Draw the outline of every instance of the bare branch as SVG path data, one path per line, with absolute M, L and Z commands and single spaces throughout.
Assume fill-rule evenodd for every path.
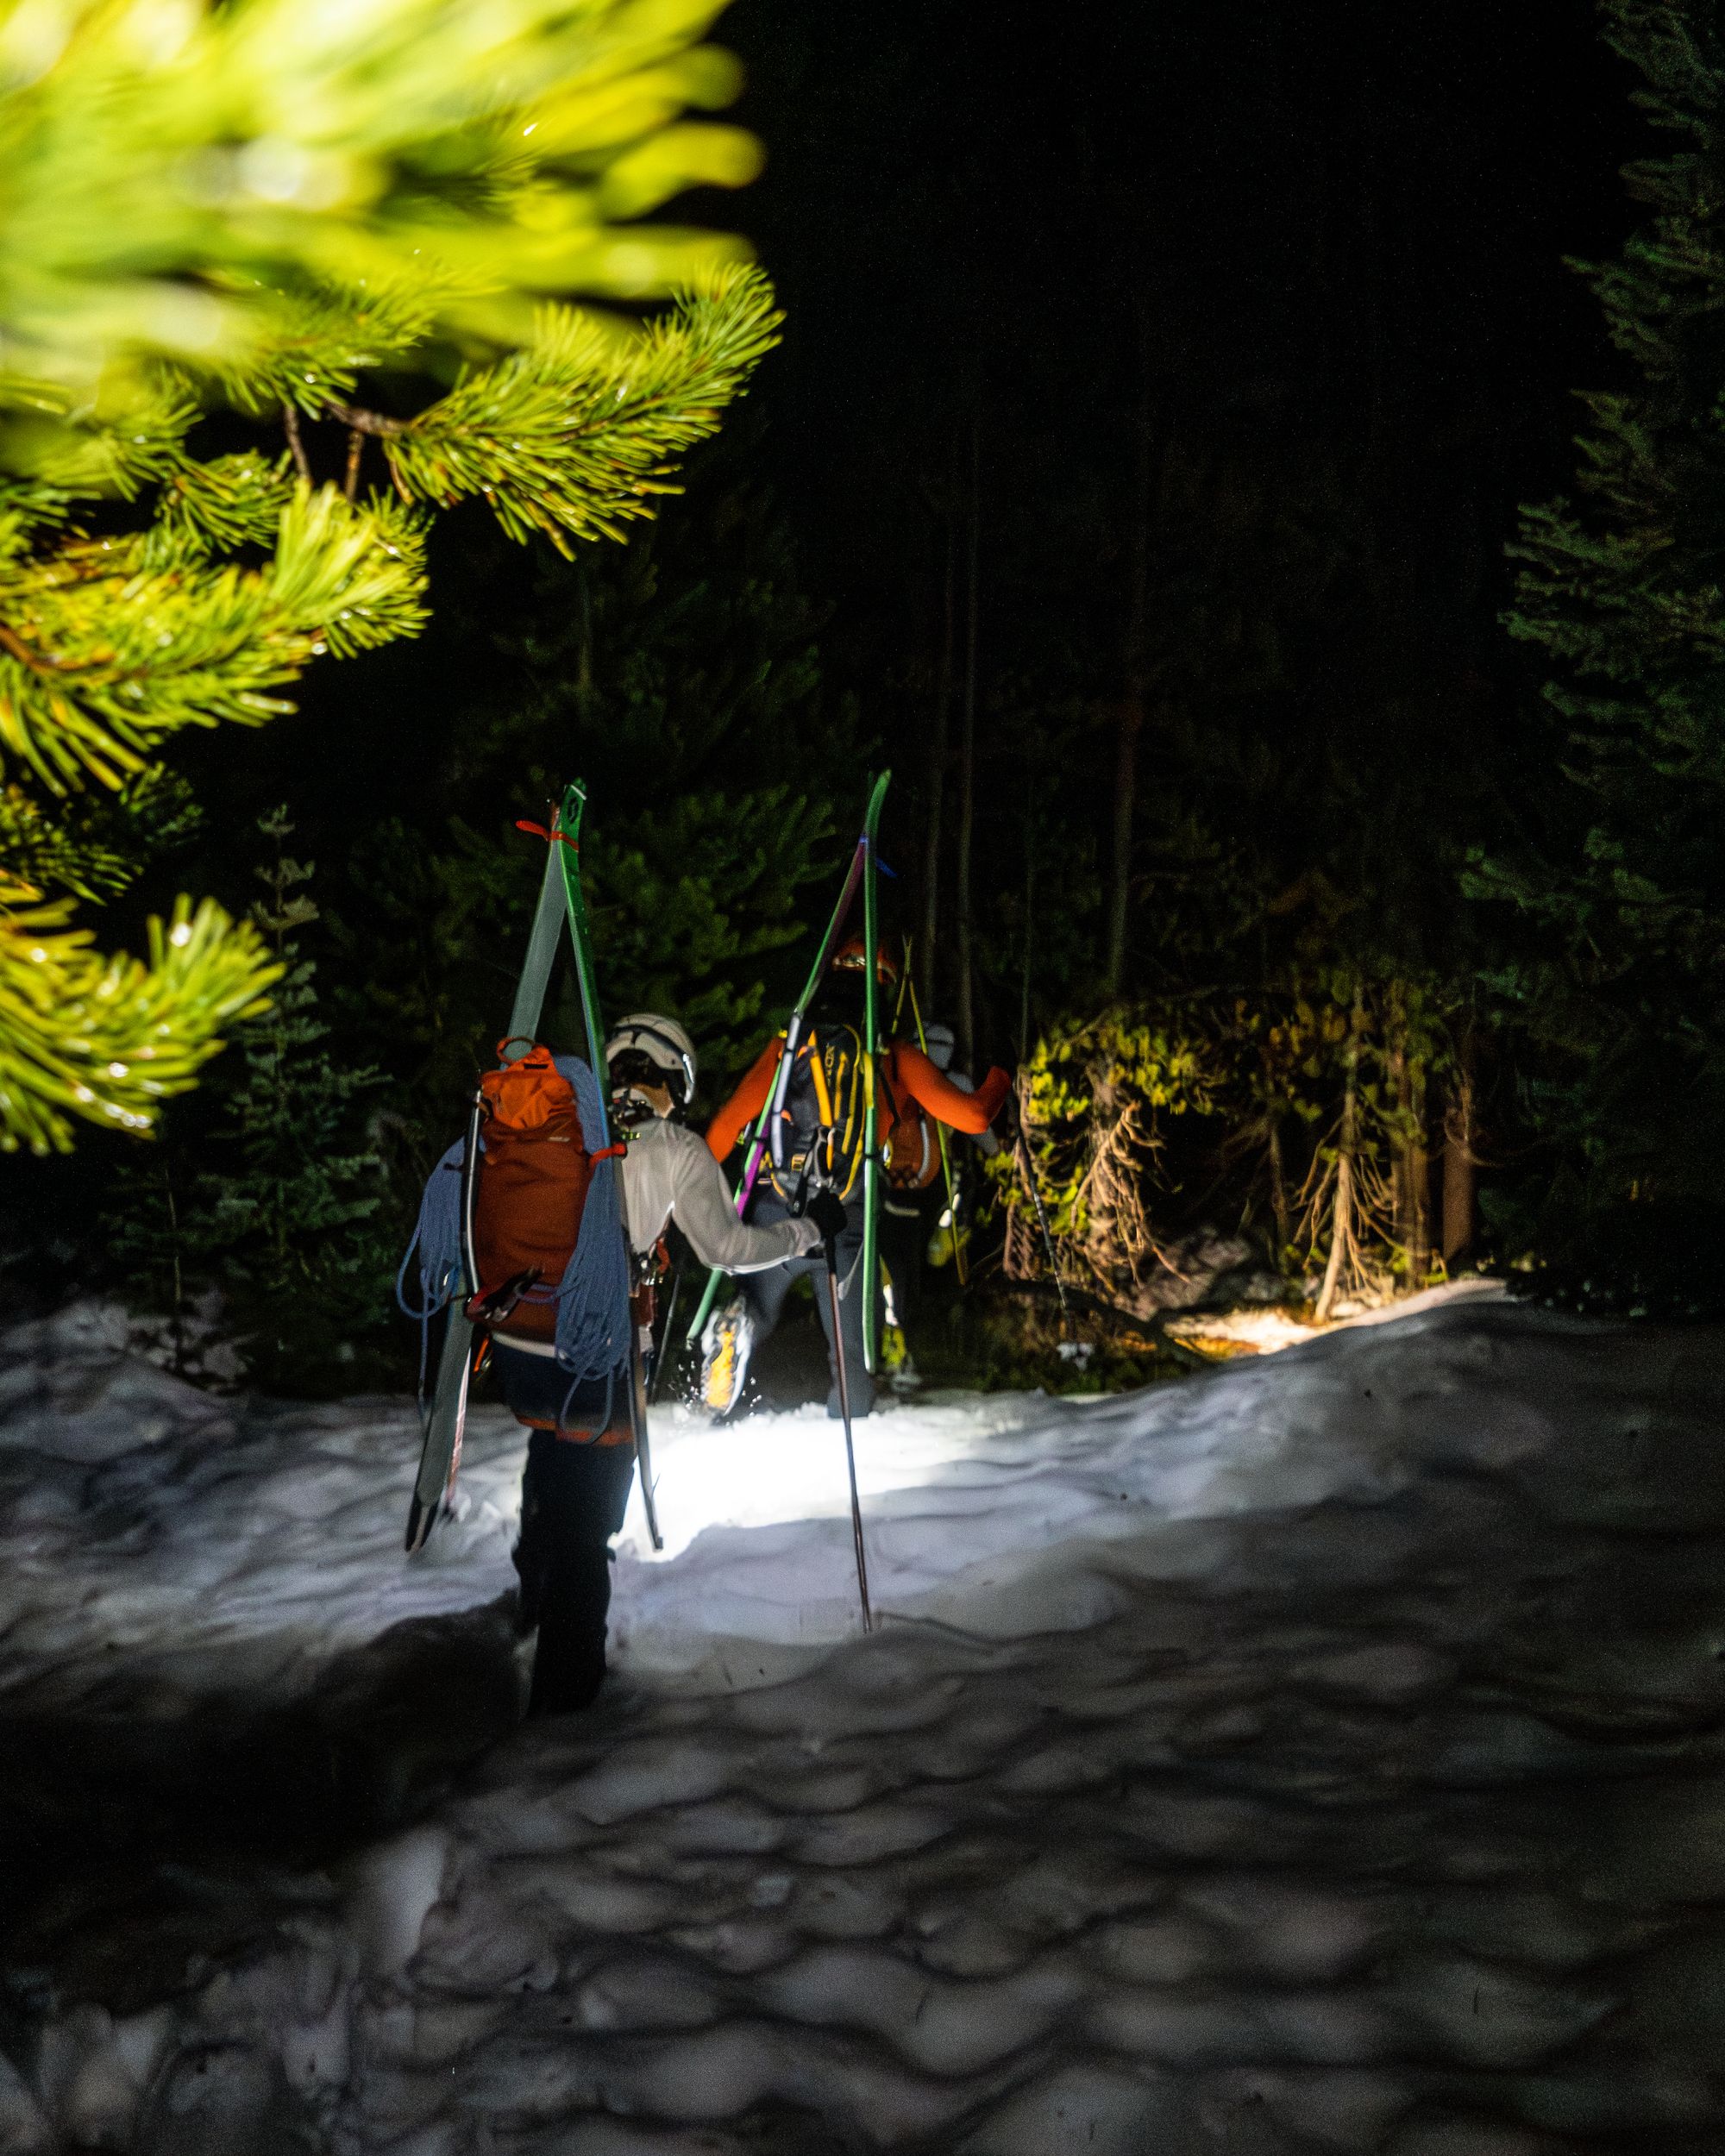
M 410 423 L 400 421 L 367 408 L 332 402 L 327 408 L 329 413 L 356 433 L 385 438 L 404 435 L 410 431 Z
M 313 483 L 311 471 L 302 438 L 298 413 L 291 403 L 284 401 L 281 408 L 284 425 L 291 453 L 299 477 L 309 486 Z

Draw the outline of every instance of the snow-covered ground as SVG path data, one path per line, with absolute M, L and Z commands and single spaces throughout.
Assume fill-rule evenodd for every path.
M 1106 1403 L 946 1396 L 858 1428 L 877 1632 L 858 1635 L 841 1439 L 817 1413 L 761 1417 L 722 1433 L 655 1415 L 665 1553 L 650 1556 L 632 1510 L 618 1562 L 618 1694 L 592 1717 L 511 1733 L 422 1817 L 323 1866 L 253 1865 L 242 1882 L 202 1882 L 229 1918 L 176 1964 L 132 1915 L 133 1982 L 79 1987 L 52 1965 L 8 1972 L 21 2011 L 0 2023 L 0 2156 L 108 2147 L 175 2156 L 720 2156 L 881 2149 L 1015 2156 L 1386 2152 L 1394 2156 L 1725 2150 L 1725 1345 L 1716 1335 L 1595 1327 L 1474 1297 Z M 373 1401 L 297 1410 L 204 1399 L 119 1353 L 111 1319 L 87 1312 L 9 1337 L 0 1354 L 0 1733 L 110 1727 L 191 1751 L 213 1724 L 342 1695 L 381 1716 L 391 1639 L 442 1651 L 500 1633 L 519 1445 L 504 1418 L 482 1411 L 469 1439 L 462 1515 L 411 1563 L 398 1551 L 415 1443 L 411 1413 Z

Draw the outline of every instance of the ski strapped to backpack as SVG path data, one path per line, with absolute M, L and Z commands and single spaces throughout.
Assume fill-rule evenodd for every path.
M 586 800 L 584 785 L 576 780 L 567 788 L 559 818 L 561 833 L 568 836 L 566 845 L 551 844 L 552 857 L 559 857 L 568 917 L 574 950 L 579 994 L 592 1064 L 595 1072 L 605 1069 L 605 1035 L 600 1019 L 591 952 L 591 940 L 580 872 L 580 833 Z M 660 1551 L 664 1546 L 658 1520 L 649 1438 L 643 1344 L 631 1303 L 630 1323 L 629 1403 L 645 1516 L 653 1548 Z M 619 1224 L 624 1262 L 630 1268 L 631 1290 L 636 1284 L 626 1212 L 620 1212 Z M 599 1114 L 605 1145 L 611 1144 L 605 1104 L 605 1085 L 599 1086 Z
M 447 1307 L 447 1328 L 405 1538 L 410 1554 L 421 1547 L 455 1492 L 470 1380 L 482 1365 L 492 1334 L 551 1346 L 571 1385 L 601 1377 L 627 1382 L 653 1545 L 660 1548 L 639 1378 L 639 1351 L 630 1307 L 631 1263 L 619 1175 L 599 1076 L 603 1057 L 575 860 L 584 793 L 572 787 L 550 829 L 524 825 L 548 841 L 548 856 L 527 955 L 497 1069 L 485 1076 L 474 1095 L 466 1134 L 432 1171 L 397 1291 L 417 1255 L 422 1326 Z M 574 940 L 591 1061 L 550 1055 L 535 1038 L 565 921 Z
M 417 1228 L 397 1279 L 397 1301 L 422 1324 L 422 1450 L 405 1539 L 410 1555 L 422 1548 L 437 1518 L 452 1499 L 459 1467 L 468 1389 L 474 1369 L 489 1344 L 461 1307 L 474 1288 L 464 1229 L 478 1153 L 478 1097 L 469 1117 L 468 1138 L 455 1175 L 447 1155 L 429 1181 Z M 508 1026 L 509 1040 L 531 1039 L 537 1029 L 563 926 L 564 908 L 560 869 L 549 857 Z M 424 1341 L 431 1317 L 447 1307 L 448 1314 L 429 1412 L 423 1403 Z M 402 1290 L 416 1251 L 419 1258 L 420 1305 L 411 1310 Z
M 864 1039 L 869 1049 L 876 1049 L 874 992 L 875 950 L 873 937 L 875 874 L 879 818 L 892 774 L 882 773 L 872 788 L 862 828 L 847 868 L 839 894 L 805 986 L 789 1019 L 774 1081 L 751 1134 L 736 1197 L 737 1216 L 745 1218 L 762 1167 L 769 1155 L 771 1134 L 778 1125 L 806 1026 L 808 1012 L 823 982 L 859 890 L 863 893 L 867 975 Z M 873 1266 L 873 1207 L 879 1193 L 871 1167 L 875 1144 L 872 1053 L 862 1056 L 867 1101 L 864 1130 L 865 1262 L 864 1318 L 868 1368 L 873 1371 L 875 1355 L 869 1327 L 875 1301 L 865 1283 Z M 699 1340 L 716 1300 L 723 1275 L 715 1268 L 686 1336 L 691 1344 Z
M 866 849 L 862 885 L 863 908 L 864 984 L 863 1072 L 865 1092 L 862 1316 L 864 1363 L 870 1376 L 875 1375 L 878 1355 L 875 1318 L 879 1291 L 879 1224 L 881 1164 L 879 1156 L 877 1089 L 875 1080 L 881 1045 L 877 1013 L 878 886 L 875 835 L 884 779 L 873 800 L 865 826 Z

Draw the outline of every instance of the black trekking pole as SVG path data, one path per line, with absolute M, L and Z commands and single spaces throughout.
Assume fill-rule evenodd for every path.
M 1070 1310 L 1064 1283 L 1059 1270 L 1056 1250 L 1026 1139 L 1021 1125 L 1016 1143 L 1019 1167 L 1037 1217 L 1049 1268 L 1057 1287 L 1062 1313 L 1063 1332 L 1070 1326 Z
M 846 1451 L 856 1562 L 863 1630 L 872 1633 L 872 1620 L 867 1578 L 864 1543 L 848 1388 L 848 1375 L 842 1327 L 836 1238 L 827 1238 L 824 1244 L 837 1380 Z
M 676 1305 L 681 1285 L 681 1266 L 673 1269 L 666 1316 L 658 1349 L 654 1357 L 652 1370 L 647 1395 L 649 1404 L 655 1401 L 664 1365 L 670 1354 Z

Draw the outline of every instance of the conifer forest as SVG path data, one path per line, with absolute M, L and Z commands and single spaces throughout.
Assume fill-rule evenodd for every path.
M 730 110 L 663 133 L 595 197 L 628 215 L 669 196 L 689 221 L 603 226 L 564 283 L 601 301 L 621 283 L 713 294 L 652 310 L 654 410 L 567 467 L 551 445 L 560 400 L 603 401 L 620 333 L 539 300 L 524 241 L 512 305 L 415 289 L 399 268 L 411 221 L 318 239 L 337 269 L 215 369 L 169 348 L 93 392 L 109 292 L 179 245 L 166 176 L 153 238 L 38 262 L 23 226 L 9 486 L 18 620 L 6 649 L 8 948 L 69 920 L 132 950 L 191 892 L 198 965 L 171 987 L 176 951 L 125 994 L 195 998 L 201 1035 L 151 1094 L 116 1080 L 127 1030 L 95 1037 L 93 1088 L 52 1025 L 8 1037 L 9 1262 L 27 1301 L 73 1281 L 179 1323 L 195 1305 L 260 1380 L 291 1389 L 405 1369 L 388 1284 L 423 1175 L 496 1032 L 536 888 L 530 820 L 576 774 L 590 787 L 595 937 L 612 1007 L 676 1010 L 697 1038 L 709 1107 L 787 1007 L 871 771 L 891 768 L 886 920 L 926 1017 L 955 1028 L 960 1066 L 1016 1068 L 1060 1269 L 1121 1354 L 1154 1356 L 1157 1313 L 1223 1273 L 1323 1311 L 1346 1296 L 1405 1294 L 1482 1265 L 1570 1303 L 1684 1309 L 1707 1302 L 1725 1020 L 1716 1016 L 1711 523 L 1714 60 L 1706 9 L 1613 4 L 1593 36 L 1542 22 L 1384 26 L 1352 11 L 1320 53 L 1267 9 L 1174 9 L 1047 37 L 1034 9 L 1008 10 L 985 38 L 939 7 L 890 37 L 748 0 L 724 19 L 744 67 L 687 54 L 681 97 Z M 1052 1303 L 1019 1180 L 975 1180 L 977 1322 L 948 1332 L 956 1368 L 1034 1356 Z M 168 670 L 125 651 L 139 574 L 161 579 L 148 620 L 206 647 Z M 304 243 L 234 226 L 229 280 Z M 118 187 L 141 114 L 93 146 Z M 621 276 L 602 254 L 621 231 L 658 258 Z M 93 962 L 59 950 L 50 1015 Z
M 0 2156 L 1722 2156 L 1725 2140 L 1725 1 L 997 0 L 0 0 Z

